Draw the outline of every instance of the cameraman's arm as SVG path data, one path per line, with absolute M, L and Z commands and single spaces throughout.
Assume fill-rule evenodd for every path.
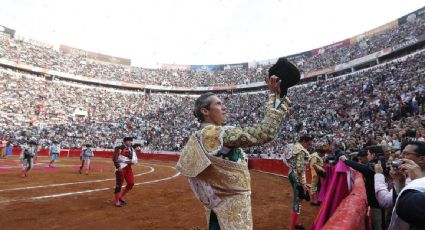
M 372 171 L 368 165 L 366 165 L 356 162 L 346 159 L 345 158 L 344 162 L 346 165 L 362 173 L 362 174 L 371 173 Z
M 392 191 L 388 191 L 387 186 L 384 175 L 381 173 L 375 173 L 374 178 L 375 195 L 378 202 L 381 208 L 391 208 L 393 205 L 393 193 Z
M 400 170 L 397 168 L 390 170 L 389 174 L 393 180 L 394 184 L 393 192 L 395 196 L 399 196 L 398 195 L 405 186 L 406 181 L 406 177 L 404 173 Z

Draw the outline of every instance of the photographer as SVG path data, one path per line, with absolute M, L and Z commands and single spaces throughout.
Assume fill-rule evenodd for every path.
M 375 195 L 374 180 L 374 176 L 375 172 L 374 167 L 378 162 L 377 154 L 383 154 L 382 146 L 375 145 L 367 147 L 368 153 L 367 157 L 368 163 L 364 164 L 348 160 L 346 156 L 341 156 L 339 159 L 343 161 L 346 165 L 360 172 L 364 177 L 368 203 L 371 207 L 372 219 L 372 223 L 373 229 L 382 229 L 383 225 L 382 211 L 377 200 Z
M 394 208 L 389 229 L 399 230 L 408 229 L 423 229 L 425 225 L 425 176 L 425 142 L 419 141 L 409 141 L 403 151 L 403 164 L 399 166 L 399 169 L 405 173 L 412 180 L 400 193 L 394 206 Z
M 383 208 L 393 208 L 393 202 L 401 190 L 405 186 L 406 182 L 406 177 L 399 167 L 403 162 L 402 160 L 395 160 L 390 163 L 391 165 L 391 170 L 389 174 L 392 180 L 393 187 L 389 192 L 388 185 L 385 181 L 384 171 L 382 167 L 379 163 L 374 166 L 375 173 L 374 177 L 375 181 L 375 194 L 379 204 Z
M 400 167 L 403 161 L 399 159 L 397 159 L 390 162 L 389 163 L 391 169 L 389 173 L 390 179 L 387 184 L 386 179 L 385 179 L 387 175 L 384 171 L 379 161 L 374 167 L 375 173 L 374 177 L 375 181 L 375 194 L 379 204 L 381 208 L 385 209 L 385 227 L 387 227 L 391 218 L 391 213 L 393 208 L 394 202 L 401 190 L 405 186 L 406 182 L 406 177 Z
M 425 211 L 424 194 L 416 196 L 415 194 L 410 197 L 416 197 L 419 199 L 407 198 L 406 199 L 407 193 L 414 192 L 409 190 L 418 188 L 421 193 L 425 193 L 425 168 L 422 162 L 417 164 L 413 161 L 408 159 L 403 159 L 403 163 L 400 167 L 408 176 L 412 181 L 400 192 L 400 196 L 397 201 L 396 205 L 398 205 L 396 210 L 398 215 L 407 220 L 413 220 L 410 222 L 420 222 L 425 223 L 424 220 L 420 220 L 424 215 L 422 215 Z M 421 224 L 421 226 L 425 227 L 425 224 Z M 423 213 L 418 216 L 417 215 L 418 213 Z M 415 217 L 420 217 L 415 220 L 414 221 Z

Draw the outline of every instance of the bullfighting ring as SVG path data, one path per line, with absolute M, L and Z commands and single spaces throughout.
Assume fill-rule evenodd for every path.
M 135 178 L 135 186 L 126 197 L 128 202 L 126 206 L 119 208 L 113 206 L 113 189 L 115 185 L 114 167 L 110 158 L 93 157 L 91 172 L 87 175 L 78 173 L 81 162 L 77 157 L 60 157 L 53 168 L 48 166 L 50 159 L 47 155 L 39 157 L 34 167 L 29 173 L 27 177 L 21 177 L 21 165 L 17 155 L 0 160 L 0 223 L 1 229 L 119 229 L 207 229 L 203 208 L 193 195 L 186 178 L 180 175 L 175 169 L 175 161 L 142 160 L 133 167 Z M 290 221 L 291 187 L 287 178 L 272 174 L 251 170 L 252 184 L 252 201 L 254 229 L 289 229 Z M 306 227 L 310 226 L 317 208 L 307 203 L 303 203 L 301 220 Z

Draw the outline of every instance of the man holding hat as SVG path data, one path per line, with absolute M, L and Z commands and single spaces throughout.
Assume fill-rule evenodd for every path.
M 22 164 L 22 177 L 26 177 L 28 173 L 33 166 L 33 159 L 36 155 L 38 150 L 37 146 L 37 142 L 33 140 L 32 140 L 28 142 L 28 146 L 25 146 L 22 151 L 20 155 L 20 159 Z
M 123 144 L 115 148 L 113 156 L 113 161 L 116 168 L 115 174 L 116 174 L 115 200 L 115 207 L 120 207 L 128 203 L 124 199 L 125 195 L 131 190 L 134 185 L 134 177 L 131 165 L 137 163 L 137 156 L 133 147 L 132 148 L 133 137 L 125 137 L 123 140 Z M 121 191 L 124 180 L 125 180 L 127 184 L 123 191 Z
M 79 173 L 82 174 L 82 170 L 85 164 L 86 166 L 86 175 L 88 175 L 89 174 L 91 159 L 94 155 L 93 150 L 92 152 L 91 146 L 90 144 L 86 144 L 86 148 L 82 151 L 80 155 L 80 159 L 82 162 L 81 167 L 80 165 Z
M 264 119 L 254 127 L 244 127 L 224 126 L 227 119 L 227 110 L 225 105 L 217 96 L 212 93 L 203 94 L 196 100 L 193 113 L 201 124 L 201 128 L 191 135 L 181 153 L 176 169 L 183 175 L 189 177 L 189 183 L 195 196 L 204 206 L 209 230 L 216 229 L 226 229 L 249 230 L 253 228 L 251 209 L 251 190 L 247 156 L 240 147 L 260 146 L 274 139 L 278 132 L 283 119 L 288 112 L 287 106 L 288 102 L 285 97 L 288 88 L 298 82 L 300 75 L 298 70 L 285 59 L 281 58 L 269 71 L 269 77 L 266 83 L 272 95 L 268 103 Z

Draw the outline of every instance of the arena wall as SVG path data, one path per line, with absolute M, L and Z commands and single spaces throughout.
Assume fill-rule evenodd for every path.
M 342 201 L 338 207 L 335 212 L 330 218 L 322 229 L 325 230 L 337 230 L 341 229 L 350 230 L 360 230 L 369 229 L 367 213 L 367 204 L 366 191 L 364 182 L 362 174 L 356 172 L 354 182 L 353 188 L 349 195 Z

